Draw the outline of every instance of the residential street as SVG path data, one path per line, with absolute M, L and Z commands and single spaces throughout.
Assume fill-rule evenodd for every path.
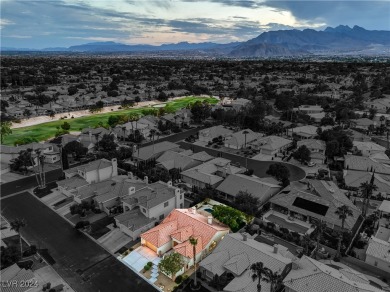
M 6 196 L 14 193 L 23 191 L 34 187 L 37 186 L 36 178 L 33 174 L 32 176 L 26 177 L 22 179 L 11 182 L 5 183 L 0 185 L 1 193 L 0 197 L 4 197 Z M 60 169 L 56 169 L 51 171 L 46 172 L 46 179 L 47 183 L 54 182 L 52 181 L 57 181 L 60 176 L 62 176 L 62 170 Z
M 140 291 L 144 292 L 155 291 L 153 287 L 117 260 L 102 248 L 84 235 L 76 231 L 71 225 L 27 191 L 18 195 L 2 199 L 2 213 L 9 221 L 18 218 L 24 218 L 28 224 L 21 232 L 28 242 L 35 245 L 40 249 L 47 248 L 50 254 L 56 262 L 53 267 L 65 281 L 69 283 L 73 289 L 78 292 L 97 292 L 128 291 L 135 292 Z

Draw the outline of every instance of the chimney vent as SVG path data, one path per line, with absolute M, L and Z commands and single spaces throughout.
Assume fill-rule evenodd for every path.
M 211 216 L 209 216 L 207 217 L 208 221 L 207 219 L 208 223 L 208 224 L 212 225 L 213 221 L 212 219 L 214 218 Z
M 278 252 L 278 244 L 274 244 L 273 247 L 273 253 L 277 254 Z
M 247 233 L 242 233 L 243 241 L 247 241 Z
M 134 176 L 132 172 L 128 172 L 128 178 L 132 180 L 133 178 L 134 180 Z
M 197 212 L 196 207 L 192 207 L 191 209 L 193 214 L 196 214 Z
M 144 176 L 144 181 L 147 185 L 148 183 L 148 176 Z

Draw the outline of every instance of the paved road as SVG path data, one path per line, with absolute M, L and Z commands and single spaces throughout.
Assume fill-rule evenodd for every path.
M 276 163 L 273 161 L 260 161 L 251 159 L 240 156 L 235 154 L 227 153 L 207 147 L 196 145 L 182 141 L 177 143 L 182 146 L 180 147 L 186 149 L 191 149 L 195 152 L 205 151 L 209 154 L 215 156 L 220 156 L 228 159 L 236 163 L 240 163 L 240 165 L 245 167 L 247 162 L 248 169 L 253 169 L 256 176 L 263 177 L 267 177 L 266 171 L 267 171 L 270 165 Z M 305 178 L 306 174 L 304 170 L 294 165 L 288 163 L 278 162 L 285 165 L 289 169 L 290 173 L 290 181 L 297 181 Z
M 5 183 L 0 185 L 1 193 L 0 197 L 3 197 L 14 193 L 23 191 L 37 186 L 35 175 L 34 175 L 24 178 L 11 182 Z M 61 169 L 57 169 L 50 171 L 46 172 L 46 179 L 47 183 L 54 182 L 52 181 L 57 181 L 59 177 L 61 177 L 63 173 Z
M 78 292 L 136 292 L 140 291 L 144 292 L 157 291 L 136 274 L 117 260 L 102 248 L 83 234 L 79 233 L 73 228 L 60 216 L 29 193 L 25 192 L 18 195 L 2 199 L 2 213 L 8 220 L 12 220 L 16 218 L 24 218 L 28 225 L 22 230 L 22 234 L 28 242 L 36 245 L 40 248 L 47 248 L 56 262 L 52 267 Z

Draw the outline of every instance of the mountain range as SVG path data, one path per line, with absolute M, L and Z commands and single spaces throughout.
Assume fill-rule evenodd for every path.
M 203 55 L 238 58 L 265 57 L 288 56 L 321 55 L 335 54 L 338 55 L 359 54 L 372 55 L 390 55 L 390 31 L 367 30 L 358 26 L 351 27 L 343 25 L 333 28 L 328 26 L 324 31 L 319 31 L 311 29 L 299 30 L 282 30 L 265 32 L 256 37 L 245 42 L 236 42 L 225 44 L 219 44 L 210 42 L 194 43 L 182 42 L 174 44 L 164 44 L 159 46 L 147 45 L 130 45 L 113 42 L 96 42 L 73 46 L 66 48 L 47 48 L 40 50 L 1 47 L 1 51 L 29 51 L 52 52 L 76 52 L 93 53 L 116 52 L 134 52 L 147 54 L 159 52 L 164 54 L 174 53 L 199 54 Z

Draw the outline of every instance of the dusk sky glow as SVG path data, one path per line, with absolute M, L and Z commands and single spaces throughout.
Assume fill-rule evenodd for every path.
M 184 41 L 193 42 L 209 42 L 226 43 L 236 41 L 244 41 L 254 37 L 265 31 L 291 28 L 302 29 L 309 28 L 321 30 L 328 26 L 347 25 L 352 26 L 357 25 L 372 30 L 390 30 L 390 1 L 317 1 L 213 0 L 194 1 L 190 0 L 148 0 L 144 1 L 120 0 L 57 0 L 53 1 L 1 0 L 1 46 L 6 47 L 31 48 L 64 47 L 96 41 L 112 41 L 130 44 L 150 44 L 175 43 Z

